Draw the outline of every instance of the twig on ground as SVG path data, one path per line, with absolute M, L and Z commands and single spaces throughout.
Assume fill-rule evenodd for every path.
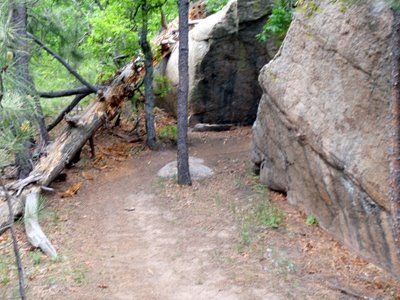
M 3 183 L 3 182 L 0 177 L 0 186 L 5 192 L 5 196 L 7 203 L 9 211 L 9 225 L 8 225 L 11 232 L 13 247 L 14 252 L 16 260 L 18 270 L 19 288 L 20 296 L 22 300 L 26 300 L 26 295 L 24 283 L 24 272 L 22 263 L 20 255 L 18 243 L 14 225 L 14 215 L 12 207 L 11 198 Z

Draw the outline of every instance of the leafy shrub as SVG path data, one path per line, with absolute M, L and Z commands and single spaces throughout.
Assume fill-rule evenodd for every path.
M 274 37 L 280 42 L 282 42 L 292 21 L 292 1 L 288 0 L 276 0 L 273 5 L 272 12 L 264 26 L 262 32 L 257 35 L 258 40 L 262 42 L 266 42 L 269 38 Z
M 168 94 L 171 90 L 171 84 L 169 80 L 166 76 L 157 75 L 154 77 L 155 87 L 155 94 L 161 97 L 164 97 L 168 95 Z
M 207 12 L 211 14 L 216 12 L 222 9 L 228 2 L 228 0 L 206 0 L 206 6 Z
M 174 125 L 168 125 L 160 129 L 160 133 L 159 134 L 160 140 L 165 141 L 167 141 L 176 142 L 177 138 L 177 127 Z

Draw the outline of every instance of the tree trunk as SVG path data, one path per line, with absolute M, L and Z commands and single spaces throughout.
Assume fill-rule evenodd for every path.
M 16 29 L 18 37 L 17 51 L 15 57 L 15 63 L 17 78 L 22 88 L 23 94 L 33 96 L 36 113 L 35 117 L 39 126 L 40 136 L 42 141 L 42 145 L 47 145 L 49 141 L 49 136 L 47 131 L 44 117 L 41 105 L 39 100 L 36 96 L 34 85 L 29 69 L 29 61 L 30 57 L 29 52 L 29 47 L 27 33 L 27 9 L 25 4 L 21 3 L 17 3 L 14 7 L 13 12 L 13 25 Z
M 182 185 L 192 185 L 189 168 L 189 159 L 187 139 L 188 121 L 188 95 L 189 87 L 188 56 L 189 52 L 188 43 L 189 27 L 188 22 L 189 4 L 189 0 L 180 0 L 179 3 L 179 77 L 178 96 L 177 111 L 178 151 L 177 155 L 178 183 Z
M 392 42 L 392 100 L 391 107 L 392 129 L 391 127 L 392 135 L 392 144 L 390 156 L 390 177 L 391 189 L 390 194 L 392 218 L 392 225 L 394 238 L 397 249 L 397 254 L 400 258 L 400 10 L 393 10 L 394 20 L 393 19 Z
M 148 32 L 148 20 L 149 6 L 147 2 L 143 3 L 141 7 L 142 13 L 142 27 L 140 39 L 140 45 L 142 49 L 143 53 L 145 57 L 145 69 L 146 71 L 144 79 L 145 99 L 145 109 L 146 125 L 147 137 L 146 142 L 149 148 L 153 150 L 157 148 L 156 140 L 156 136 L 154 120 L 154 106 L 155 98 L 153 88 L 153 56 L 150 45 L 147 38 Z

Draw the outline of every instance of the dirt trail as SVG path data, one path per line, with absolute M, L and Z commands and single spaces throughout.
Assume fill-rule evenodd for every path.
M 79 196 L 81 200 L 80 209 L 87 217 L 77 216 L 74 236 L 84 237 L 82 233 L 90 233 L 91 241 L 83 244 L 79 249 L 73 249 L 73 252 L 81 253 L 82 259 L 91 266 L 88 276 L 88 283 L 76 290 L 77 295 L 66 293 L 65 297 L 108 299 L 236 299 L 240 295 L 250 299 L 255 299 L 252 291 L 243 291 L 241 287 L 225 285 L 225 274 L 214 265 L 208 254 L 230 242 L 235 233 L 232 225 L 220 231 L 209 230 L 207 220 L 202 220 L 194 215 L 184 215 L 170 210 L 167 203 L 163 202 L 162 194 L 167 183 L 156 176 L 158 170 L 167 163 L 175 159 L 175 150 L 156 153 L 146 152 L 117 170 L 109 173 L 98 181 L 96 186 L 89 188 Z M 225 157 L 225 151 L 210 152 L 208 148 L 219 149 L 225 142 L 221 137 L 218 141 L 211 141 L 212 145 L 200 146 L 207 140 L 196 140 L 192 148 L 193 156 L 200 156 L 212 165 Z M 249 146 L 248 142 L 229 150 L 233 156 L 248 160 Z M 182 206 L 191 205 L 185 202 Z
M 60 260 L 55 263 L 44 257 L 39 264 L 34 265 L 25 253 L 25 260 L 29 265 L 29 294 L 32 299 L 239 299 L 398 299 L 400 288 L 388 275 L 372 265 L 352 255 L 318 227 L 305 224 L 306 217 L 287 204 L 283 196 L 267 191 L 250 172 L 250 128 L 240 128 L 227 133 L 194 133 L 190 135 L 190 155 L 205 159 L 205 164 L 214 169 L 216 174 L 213 178 L 194 183 L 193 187 L 179 187 L 172 181 L 157 179 L 157 171 L 167 163 L 175 159 L 175 151 L 168 150 L 157 152 L 143 151 L 124 161 L 109 159 L 105 168 L 97 171 L 82 164 L 69 172 L 67 183 L 60 183 L 55 186 L 62 189 L 90 174 L 96 178 L 84 182 L 83 186 L 75 197 L 60 200 L 58 196 L 49 197 L 50 211 L 58 212 L 57 219 L 44 218 L 43 225 L 60 253 Z M 260 212 L 281 217 L 283 222 L 275 230 L 258 222 Z

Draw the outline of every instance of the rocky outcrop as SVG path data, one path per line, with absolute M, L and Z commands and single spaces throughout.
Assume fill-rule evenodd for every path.
M 260 70 L 273 56 L 277 50 L 273 40 L 268 44 L 264 44 L 257 41 L 256 36 L 261 30 L 271 10 L 272 0 L 233 0 L 221 11 L 202 20 L 191 30 L 189 39 L 190 81 L 189 104 L 190 124 L 203 123 L 219 123 L 252 124 L 255 119 L 258 105 L 262 92 L 257 82 L 257 78 Z M 172 88 L 167 95 L 158 100 L 158 105 L 166 108 L 170 111 L 175 112 L 176 102 L 176 90 L 178 83 L 178 48 L 177 46 L 165 64 L 160 66 L 158 73 L 166 75 Z
M 317 216 L 320 225 L 358 253 L 400 277 L 400 265 L 393 238 L 389 197 L 389 166 L 388 151 L 390 144 L 389 126 L 391 94 L 390 40 L 391 36 L 392 14 L 383 1 L 370 1 L 369 5 L 344 7 L 344 1 L 312 1 L 313 5 L 299 7 L 282 47 L 276 57 L 262 69 L 259 79 L 264 92 L 253 129 L 253 161 L 260 170 L 261 179 L 273 189 L 287 192 L 288 201 Z

